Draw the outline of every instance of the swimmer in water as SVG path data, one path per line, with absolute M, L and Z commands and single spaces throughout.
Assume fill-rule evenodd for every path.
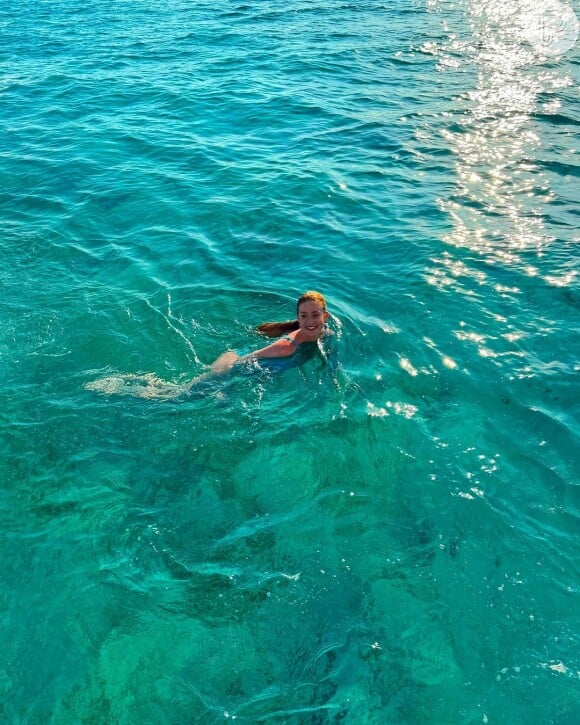
M 280 322 L 267 322 L 256 327 L 257 331 L 268 337 L 279 337 L 276 341 L 264 347 L 242 356 L 233 351 L 228 351 L 219 356 L 212 364 L 209 371 L 184 384 L 169 383 L 158 378 L 154 375 L 135 375 L 111 376 L 87 383 L 84 388 L 108 394 L 129 394 L 137 397 L 169 399 L 188 393 L 199 384 L 229 372 L 237 365 L 254 361 L 271 359 L 288 358 L 296 354 L 301 346 L 307 343 L 317 343 L 326 337 L 334 334 L 326 325 L 329 317 L 324 296 L 320 292 L 308 291 L 300 296 L 297 302 L 297 319 Z
M 234 365 L 253 360 L 290 357 L 296 353 L 302 344 L 316 342 L 323 337 L 334 334 L 326 326 L 329 316 L 326 306 L 325 299 L 321 293 L 313 291 L 307 291 L 298 298 L 297 305 L 297 319 L 281 322 L 267 322 L 256 327 L 257 331 L 269 337 L 279 337 L 277 341 L 241 357 L 233 351 L 224 352 L 212 365 L 209 372 L 193 380 L 192 384 L 216 374 L 222 374 L 231 370 Z

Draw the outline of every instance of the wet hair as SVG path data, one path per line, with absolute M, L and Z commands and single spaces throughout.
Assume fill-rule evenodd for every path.
M 257 331 L 266 336 L 271 337 L 279 337 L 292 331 L 299 329 L 299 323 L 297 319 L 279 322 L 269 322 L 263 323 L 256 328 Z M 321 293 L 314 291 L 307 291 L 301 295 L 298 299 L 296 308 L 298 317 L 298 311 L 301 304 L 308 301 L 312 301 L 318 303 L 326 311 L 326 302 L 324 297 Z

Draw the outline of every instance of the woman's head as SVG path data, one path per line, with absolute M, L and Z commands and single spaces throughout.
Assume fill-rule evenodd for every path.
M 302 303 L 310 301 L 313 302 L 318 303 L 323 310 L 326 311 L 326 304 L 324 296 L 320 293 L 315 291 L 306 291 L 298 298 L 297 305 L 297 316 Z
M 300 330 L 300 334 L 303 341 L 314 340 L 318 339 L 324 332 L 325 325 L 329 317 L 324 297 L 319 292 L 309 291 L 303 294 L 299 299 L 297 305 L 297 312 L 298 326 Z
M 321 293 L 313 291 L 307 291 L 300 296 L 297 302 L 297 319 L 280 322 L 267 322 L 260 325 L 256 328 L 260 333 L 270 337 L 278 337 L 298 329 L 304 325 L 305 329 L 312 326 L 315 320 L 317 325 L 322 319 L 322 329 L 329 316 L 326 310 L 326 304 L 324 296 Z M 315 335 L 310 332 L 305 333 L 305 336 L 315 340 L 321 330 L 317 330 Z M 303 317 L 303 324 L 299 321 Z

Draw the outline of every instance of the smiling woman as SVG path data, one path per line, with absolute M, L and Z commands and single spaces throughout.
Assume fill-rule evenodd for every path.
M 297 305 L 297 319 L 283 322 L 267 322 L 258 326 L 257 330 L 268 337 L 280 337 L 278 341 L 236 360 L 267 358 L 286 357 L 294 354 L 300 344 L 316 341 L 320 338 L 333 333 L 326 326 L 329 317 L 324 296 L 319 292 L 307 291 L 298 298 Z
M 303 345 L 305 349 L 334 334 L 326 325 L 329 317 L 324 296 L 317 291 L 307 291 L 300 296 L 297 302 L 297 319 L 280 322 L 267 322 L 256 327 L 257 331 L 269 337 L 279 337 L 277 341 L 242 356 L 231 350 L 225 352 L 214 361 L 207 372 L 184 384 L 178 384 L 165 381 L 152 374 L 144 375 L 125 375 L 109 376 L 87 383 L 84 388 L 107 394 L 122 394 L 146 398 L 171 399 L 189 393 L 195 386 L 229 372 L 236 366 L 261 360 L 289 358 L 295 355 Z

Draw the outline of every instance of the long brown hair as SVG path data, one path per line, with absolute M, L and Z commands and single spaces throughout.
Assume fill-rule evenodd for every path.
M 279 322 L 269 322 L 263 323 L 256 328 L 257 331 L 266 336 L 271 337 L 279 337 L 292 331 L 299 329 L 299 323 L 297 319 Z M 324 297 L 321 293 L 314 291 L 307 291 L 301 295 L 298 299 L 296 308 L 298 317 L 298 311 L 300 306 L 303 302 L 310 301 L 316 302 L 322 306 L 323 310 L 326 310 L 326 302 Z

